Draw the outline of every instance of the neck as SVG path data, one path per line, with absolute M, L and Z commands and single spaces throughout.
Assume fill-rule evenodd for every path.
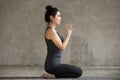
M 51 22 L 47 25 L 50 27 L 54 29 L 56 28 L 56 25 L 53 23 Z

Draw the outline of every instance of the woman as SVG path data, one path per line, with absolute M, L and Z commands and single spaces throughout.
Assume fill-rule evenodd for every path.
M 45 63 L 45 69 L 47 73 L 48 71 L 48 74 L 44 74 L 40 77 L 47 78 L 76 78 L 81 76 L 82 75 L 82 71 L 81 68 L 76 67 L 71 65 L 66 64 L 62 64 L 60 63 L 61 59 L 62 50 L 66 50 L 64 49 L 66 48 L 72 33 L 73 29 L 72 25 L 71 24 L 67 24 L 66 26 L 67 27 L 66 30 L 65 36 L 66 35 L 64 39 L 59 34 L 56 30 L 57 25 L 59 25 L 61 21 L 61 15 L 58 9 L 56 8 L 51 7 L 53 6 L 46 6 L 46 10 L 47 10 L 45 14 L 45 20 L 48 24 L 46 29 L 45 32 L 45 39 L 47 47 L 47 55 Z

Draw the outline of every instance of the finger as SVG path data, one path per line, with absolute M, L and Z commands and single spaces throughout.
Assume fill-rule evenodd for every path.
M 66 28 L 70 27 L 69 26 L 69 24 L 66 24 Z
M 70 28 L 70 24 L 68 24 L 68 30 Z
M 71 29 L 73 29 L 73 25 L 71 25 Z
M 68 24 L 68 30 L 70 28 L 70 24 Z
M 72 27 L 72 30 L 76 29 L 74 28 L 76 27 Z
M 65 25 L 68 26 L 68 24 Z
M 72 30 L 73 26 L 70 24 L 66 24 L 67 28 L 67 29 Z
M 70 23 L 70 29 L 72 30 L 73 27 Z
M 70 24 L 68 24 L 67 28 L 69 31 L 70 27 Z

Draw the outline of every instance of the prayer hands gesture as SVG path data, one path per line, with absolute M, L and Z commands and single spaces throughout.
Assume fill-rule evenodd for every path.
M 74 28 L 71 24 L 67 24 L 66 27 L 66 33 L 65 31 L 66 37 L 70 37 Z

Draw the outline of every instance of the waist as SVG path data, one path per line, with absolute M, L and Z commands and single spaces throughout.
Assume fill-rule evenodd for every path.
M 57 56 L 51 57 L 47 56 L 45 62 L 45 69 L 49 69 L 54 67 L 59 64 L 60 64 L 61 60 L 61 56 Z

